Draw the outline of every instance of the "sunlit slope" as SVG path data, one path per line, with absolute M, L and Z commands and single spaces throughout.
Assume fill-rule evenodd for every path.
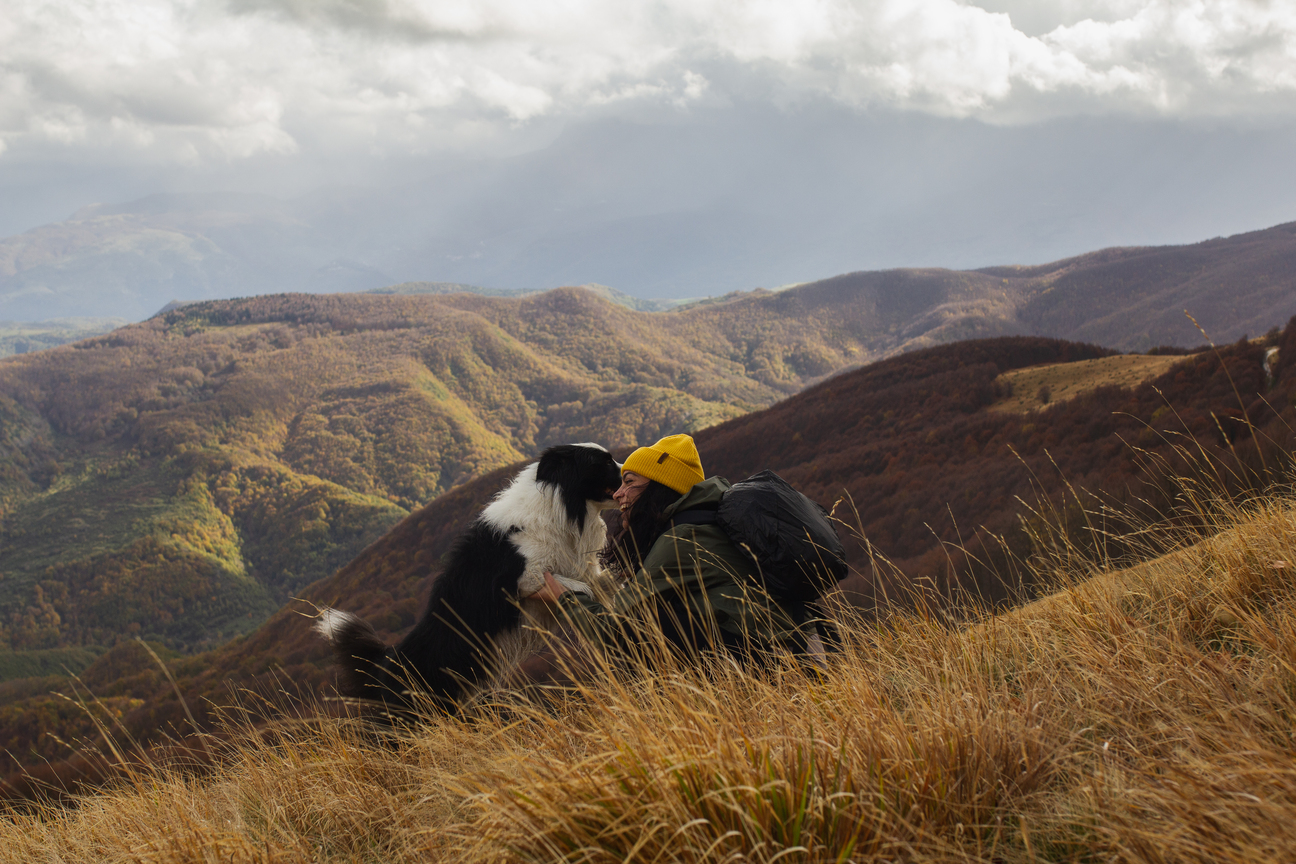
M 1048 364 L 1012 370 L 1001 375 L 998 382 L 1008 394 L 989 408 L 996 411 L 1025 412 L 1070 399 L 1098 388 L 1111 386 L 1129 388 L 1158 377 L 1171 367 L 1183 361 L 1182 356 L 1123 354 L 1066 364 Z
M 574 697 L 463 719 L 436 716 L 381 739 L 340 721 L 286 722 L 214 747 L 222 764 L 204 777 L 165 766 L 136 767 L 115 790 L 85 796 L 77 806 L 19 813 L 0 825 L 0 860 L 139 858 L 141 849 L 157 860 L 200 860 L 214 848 L 233 860 L 536 861 L 996 861 L 1237 862 L 1290 860 L 1296 853 L 1296 806 L 1290 774 L 1296 686 L 1290 646 L 1296 637 L 1296 525 L 1290 500 L 1267 498 L 1240 509 L 1215 510 L 1217 535 L 1123 573 L 1037 573 L 1074 580 L 1072 587 L 1018 610 L 953 628 L 940 617 L 900 611 L 883 622 L 846 620 L 843 647 L 821 676 L 789 664 L 772 675 L 744 675 L 729 663 L 702 670 L 665 667 L 626 677 L 591 674 Z

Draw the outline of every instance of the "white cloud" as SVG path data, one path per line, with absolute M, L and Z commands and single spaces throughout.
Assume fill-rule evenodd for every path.
M 566 118 L 611 105 L 677 110 L 735 97 L 752 98 L 743 82 L 786 101 L 832 99 L 854 108 L 877 106 L 1014 123 L 1084 111 L 1181 116 L 1296 113 L 1296 4 L 1255 0 L 1067 0 L 1013 8 L 1014 0 L 985 0 L 994 10 L 955 0 L 631 0 L 145 0 L 8 0 L 0 25 L 0 133 L 11 153 L 48 144 L 92 149 L 109 145 L 172 160 L 237 159 L 264 153 L 298 153 L 307 137 L 359 148 L 418 150 L 452 145 L 463 130 L 506 129 L 540 118 Z M 1031 17 L 1043 29 L 1030 35 L 1013 22 Z

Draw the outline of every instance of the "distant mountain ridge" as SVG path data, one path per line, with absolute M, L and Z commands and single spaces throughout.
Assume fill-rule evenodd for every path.
M 124 318 L 95 318 L 75 317 L 46 321 L 24 322 L 0 321 L 0 357 L 33 352 L 102 334 L 127 324 Z
M 1017 318 L 1031 333 L 1094 341 L 1111 346 L 1139 350 L 1163 344 L 1184 347 L 1197 343 L 1200 334 L 1183 313 L 1190 312 L 1216 342 L 1233 341 L 1245 335 L 1258 336 L 1296 314 L 1296 222 L 1184 246 L 1109 248 L 1034 268 L 998 267 L 976 271 L 989 276 L 1026 281 L 1031 285 Z
M 542 293 L 542 290 L 511 289 L 495 289 L 457 283 L 433 282 L 408 282 L 368 290 L 364 293 L 376 294 L 441 295 L 459 293 L 465 293 L 495 297 L 522 297 Z M 577 286 L 620 306 L 634 310 L 647 312 L 664 311 L 697 301 L 688 299 L 678 300 L 655 300 L 638 298 L 604 285 L 591 283 Z
M 1105 249 L 1039 266 L 1004 266 L 965 271 L 925 268 L 854 272 L 802 284 L 787 290 L 826 307 L 864 291 L 874 298 L 880 341 L 867 352 L 873 358 L 897 350 L 994 335 L 1028 334 L 1089 341 L 1124 350 L 1145 350 L 1160 344 L 1190 347 L 1203 339 L 1182 312 L 1189 310 L 1217 342 L 1258 334 L 1296 314 L 1296 222 L 1188 245 Z M 0 240 L 0 319 L 46 318 L 73 315 L 105 315 L 144 319 L 168 303 L 305 290 L 314 293 L 365 291 L 387 294 L 443 294 L 461 292 L 500 297 L 528 296 L 536 291 L 447 282 L 402 282 L 390 274 L 397 271 L 339 256 L 346 243 L 311 222 L 305 205 L 246 195 L 156 196 L 127 206 L 87 208 L 72 219 Z M 645 300 L 602 285 L 583 286 L 614 303 L 641 311 L 663 311 L 684 306 L 721 304 L 754 292 L 736 292 L 704 300 Z

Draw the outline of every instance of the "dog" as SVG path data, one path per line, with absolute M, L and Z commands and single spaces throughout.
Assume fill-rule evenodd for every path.
M 522 658 L 544 638 L 527 621 L 546 626 L 555 621 L 547 604 L 525 599 L 545 585 L 543 572 L 550 571 L 569 589 L 588 594 L 603 576 L 597 558 L 607 536 L 601 511 L 616 507 L 611 495 L 621 483 L 620 466 L 606 449 L 592 442 L 549 447 L 496 496 L 451 548 L 443 572 L 434 581 L 426 610 L 411 632 L 395 647 L 385 645 L 370 625 L 352 614 L 326 607 L 320 614 L 314 629 L 331 643 L 339 672 L 339 693 L 346 698 L 378 701 L 399 709 L 413 709 L 419 701 L 417 690 L 438 707 L 452 712 L 514 659 Z

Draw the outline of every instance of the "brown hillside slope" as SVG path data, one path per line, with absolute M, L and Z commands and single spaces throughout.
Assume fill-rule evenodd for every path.
M 1005 279 L 1009 285 L 1020 282 L 1025 300 L 1016 314 L 1024 332 L 1103 344 L 1127 350 L 1145 350 L 1158 345 L 1200 345 L 1200 335 L 1183 314 L 1187 309 L 1216 342 L 1230 342 L 1246 335 L 1257 336 L 1296 313 L 1296 223 L 1286 223 L 1272 228 L 1180 246 L 1106 249 L 1075 258 L 1031 268 L 991 267 L 978 272 Z
M 859 517 L 842 504 L 837 512 L 861 527 L 871 546 L 848 544 L 855 575 L 844 587 L 853 599 L 870 607 L 877 599 L 878 572 L 891 573 L 882 557 L 895 563 L 907 578 L 946 589 L 953 580 L 993 601 L 1031 592 L 1032 584 L 1016 584 L 1004 548 L 1020 558 L 1033 554 L 1027 528 L 1040 526 L 1021 501 L 1050 503 L 1085 543 L 1063 480 L 1125 510 L 1173 528 L 1176 522 L 1162 520 L 1177 491 L 1165 482 L 1163 468 L 1189 472 L 1174 445 L 1194 438 L 1206 454 L 1234 473 L 1223 480 L 1235 494 L 1264 482 L 1264 465 L 1279 467 L 1292 446 L 1296 381 L 1292 363 L 1279 364 L 1277 382 L 1267 390 L 1262 365 L 1264 345 L 1245 343 L 1188 357 L 1154 382 L 1134 388 L 1102 387 L 1044 411 L 1021 415 L 986 411 L 1003 393 L 994 383 L 1001 372 L 1028 365 L 1094 358 L 1104 349 L 1032 338 L 1001 338 L 915 352 L 833 378 L 773 407 L 697 433 L 707 470 L 737 479 L 768 466 L 826 505 L 848 495 Z M 341 606 L 370 618 L 391 639 L 413 622 L 447 545 L 513 470 L 504 469 L 442 496 L 406 519 L 338 573 L 301 593 L 309 602 Z M 228 703 L 230 684 L 277 691 L 285 681 L 315 694 L 326 684 L 325 653 L 300 606 L 282 610 L 255 633 L 207 655 L 174 660 L 171 667 L 191 706 Z M 183 730 L 183 714 L 167 682 L 140 652 L 136 675 L 112 692 L 122 700 L 123 724 L 145 739 L 164 726 Z M 10 751 L 56 758 L 62 750 L 53 736 L 41 738 L 26 716 L 54 716 L 55 700 L 15 687 L 3 734 Z M 1296 357 L 1296 325 L 1282 334 L 1282 356 Z M 1114 540 L 1104 550 L 1113 562 L 1129 552 Z M 1258 433 L 1240 421 L 1239 391 Z M 960 544 L 977 558 L 970 558 L 947 544 Z
M 1160 345 L 1191 347 L 1206 341 L 1183 312 L 1190 311 L 1216 343 L 1231 342 L 1245 335 L 1258 336 L 1296 313 L 1296 222 L 1190 245 L 1108 249 L 1033 267 L 1004 266 L 972 271 L 909 269 L 850 273 L 801 286 L 784 303 L 830 308 L 847 298 L 866 297 L 875 321 L 885 322 L 875 337 L 890 350 L 903 350 L 995 335 L 1028 334 L 1101 344 L 1125 351 L 1145 351 Z
M 743 675 L 730 665 L 646 671 L 641 677 L 591 676 L 578 698 L 458 718 L 428 716 L 417 726 L 379 737 L 350 721 L 285 722 L 223 744 L 221 765 L 202 775 L 161 762 L 70 807 L 29 808 L 0 821 L 0 861 L 270 861 L 320 864 L 531 861 L 660 861 L 1053 862 L 1239 864 L 1296 859 L 1291 743 L 1296 726 L 1296 678 L 1291 647 L 1296 636 L 1296 511 L 1289 496 L 1275 496 L 1220 514 L 1218 534 L 1128 572 L 1105 572 L 1041 603 L 954 629 L 932 615 L 895 614 L 886 622 L 852 621 L 842 650 L 829 657 L 829 674 Z

